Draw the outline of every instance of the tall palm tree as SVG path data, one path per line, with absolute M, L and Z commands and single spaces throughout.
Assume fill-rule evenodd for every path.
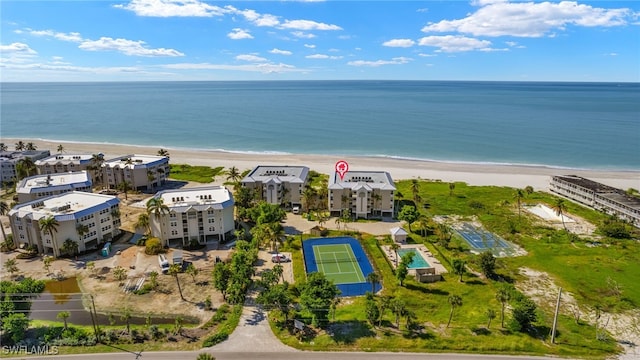
M 239 182 L 241 179 L 242 178 L 241 175 L 240 171 L 234 166 L 233 166 L 227 171 L 227 175 L 226 179 L 234 183 L 234 184 Z
M 25 146 L 24 142 L 20 140 L 21 141 L 16 142 L 15 145 L 15 150 L 17 151 L 21 151 L 25 150 Z
M 560 198 L 557 198 L 555 203 L 553 207 L 554 212 L 555 211 L 556 215 L 560 217 L 565 231 L 567 230 L 566 225 L 564 221 L 564 214 L 566 211 L 566 205 L 564 199 Z
M 86 235 L 89 231 L 89 227 L 86 225 L 80 223 L 76 226 L 76 230 L 78 234 L 80 241 L 84 240 L 83 239 L 83 236 Z
M 57 148 L 57 152 L 60 153 L 66 152 L 64 146 L 61 144 L 59 144 Z
M 182 270 L 180 265 L 178 264 L 172 264 L 167 272 L 171 275 L 175 277 L 178 289 L 179 289 L 180 296 L 183 301 L 185 301 L 181 287 L 178 275 L 181 271 Z
M 0 151 L 6 151 L 8 150 L 8 146 L 4 143 L 0 143 Z
M 43 219 L 42 217 L 39 221 L 39 226 L 42 233 L 46 234 L 51 235 L 54 252 L 54 256 L 57 257 L 59 256 L 59 250 L 56 242 L 55 235 L 57 232 L 59 224 L 57 220 L 51 215 Z
M 376 192 L 375 191 L 372 195 L 372 199 L 374 200 L 374 210 L 378 210 L 382 215 L 381 205 L 380 207 L 380 202 L 382 198 L 380 194 Z
M 89 169 L 94 171 L 94 177 L 97 183 L 103 184 L 102 166 L 104 163 L 104 155 L 100 153 L 98 154 L 93 154 L 91 158 L 91 163 L 89 167 L 88 166 Z
M 375 272 L 370 272 L 366 277 L 367 283 L 368 281 L 371 285 L 371 293 L 374 294 L 375 292 L 375 285 L 380 282 L 380 276 L 379 274 Z
M 398 266 L 398 253 L 397 251 L 401 248 L 399 244 L 395 242 L 392 244 L 391 244 L 390 248 L 394 251 L 395 255 L 395 263 L 396 269 Z
M 449 196 L 452 196 L 454 192 L 455 188 L 455 186 L 456 186 L 454 182 L 450 183 L 449 184 Z
M 151 216 L 152 214 L 158 222 L 161 232 L 160 237 L 164 242 L 163 229 L 163 217 L 171 212 L 168 207 L 164 202 L 162 198 L 156 198 L 154 197 L 149 200 L 146 205 L 147 209 L 147 213 Z
M 449 319 L 447 324 L 447 328 L 448 328 L 451 322 L 454 312 L 455 308 L 462 306 L 462 299 L 460 296 L 456 295 L 451 295 L 448 297 L 448 301 L 451 306 L 451 309 Z
M 516 201 L 516 202 L 518 209 L 518 217 L 520 220 L 521 214 L 521 204 L 522 200 L 525 196 L 525 191 L 521 189 L 516 189 L 516 191 L 514 194 L 514 198 Z
M 138 217 L 135 227 L 137 229 L 144 229 L 145 233 L 146 234 L 150 234 L 151 231 L 150 226 L 150 221 L 149 214 L 147 213 L 141 213 Z
M 25 149 L 30 151 L 34 151 L 38 148 L 37 147 L 33 142 L 29 142 L 25 145 Z
M 148 182 L 150 185 L 150 190 L 153 191 L 154 186 L 154 182 L 156 179 L 154 172 L 153 172 L 150 170 L 148 170 L 147 173 L 147 178 Z
M 411 186 L 411 190 L 414 202 L 417 208 L 422 201 L 422 199 L 419 194 L 420 190 L 420 184 L 418 180 L 416 179 L 412 179 Z
M 124 181 L 119 184 L 118 185 L 118 189 L 123 192 L 125 196 L 125 200 L 128 200 L 128 192 L 132 189 L 131 185 L 128 181 Z
M 16 163 L 16 173 L 18 177 L 18 181 L 26 177 L 34 175 L 38 172 L 35 164 L 33 160 L 29 157 L 25 157 L 21 159 Z
M 157 153 L 159 157 L 160 156 L 168 157 L 170 156 L 169 152 L 165 149 L 161 148 L 162 149 L 159 149 Z
M 7 215 L 10 209 L 9 205 L 4 201 L 0 201 L 0 216 L 4 216 Z M 7 236 L 5 232 L 4 226 L 0 223 L 0 227 L 2 232 L 3 237 L 3 241 L 5 241 L 7 240 Z
M 420 214 L 417 221 L 416 221 L 419 231 L 420 229 L 423 237 L 425 237 L 426 236 L 426 232 L 429 227 L 430 223 L 430 220 L 428 216 L 424 214 Z
M 463 280 L 463 276 L 466 272 L 466 263 L 464 260 L 460 259 L 453 259 L 452 264 L 453 272 L 454 274 L 459 275 L 459 281 L 462 282 Z
M 510 292 L 505 288 L 503 287 L 498 289 L 495 296 L 497 301 L 498 300 L 501 304 L 501 327 L 504 328 L 504 319 L 506 303 L 510 300 Z

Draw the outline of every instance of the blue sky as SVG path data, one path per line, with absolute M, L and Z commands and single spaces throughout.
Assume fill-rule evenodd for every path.
M 445 1 L 243 1 L 209 2 L 197 0 L 65 1 L 43 1 L 3 0 L 0 4 L 0 81 L 117 81 L 180 80 L 349 80 L 354 79 L 445 80 L 568 81 L 640 81 L 640 1 L 557 1 L 533 2 L 498 0 Z

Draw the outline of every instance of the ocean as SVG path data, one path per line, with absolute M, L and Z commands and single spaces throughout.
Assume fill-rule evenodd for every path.
M 1 83 L 0 134 L 1 138 L 23 138 L 81 142 L 144 145 L 167 148 L 202 149 L 244 153 L 315 154 L 342 156 L 372 156 L 449 162 L 529 165 L 579 169 L 640 170 L 640 83 L 468 82 L 425 81 L 249 81 L 243 82 Z

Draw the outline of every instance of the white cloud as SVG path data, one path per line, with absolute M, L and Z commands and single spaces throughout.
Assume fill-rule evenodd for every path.
M 459 52 L 479 50 L 488 51 L 490 50 L 491 42 L 487 40 L 482 40 L 456 35 L 447 35 L 445 36 L 430 36 L 419 39 L 419 45 L 435 47 L 439 48 L 436 52 Z
M 6 53 L 13 54 L 17 53 L 22 54 L 33 55 L 37 54 L 37 52 L 29 47 L 29 45 L 23 43 L 15 42 L 14 43 L 7 45 L 0 45 L 0 52 L 4 54 Z
M 361 67 L 359 66 L 377 67 L 385 65 L 396 65 L 405 64 L 412 60 L 411 58 L 401 57 L 397 57 L 390 60 L 385 60 L 369 61 L 361 60 L 351 61 L 347 63 L 348 65 Z
M 249 30 L 237 28 L 233 28 L 231 32 L 227 34 L 227 38 L 228 37 L 233 40 L 248 39 L 253 39 L 254 37 L 250 34 Z
M 205 17 L 222 16 L 228 12 L 228 9 L 223 8 L 195 0 L 133 0 L 126 4 L 117 4 L 113 7 L 126 10 L 134 12 L 137 16 L 158 17 Z
M 267 60 L 265 58 L 250 54 L 243 54 L 235 57 L 236 60 L 239 60 L 251 62 L 266 62 Z
M 274 27 L 280 24 L 278 17 L 270 14 L 261 14 L 253 10 L 247 9 L 249 10 L 235 10 L 236 13 L 244 16 L 246 20 L 252 23 L 257 26 L 262 27 Z M 229 7 L 229 9 L 234 9 L 233 7 Z
M 313 49 L 316 48 L 316 45 L 310 44 L 304 44 L 304 47 Z
M 612 52 L 613 53 L 609 53 L 605 54 L 605 56 L 609 56 L 613 57 L 618 56 L 618 53 Z
M 336 25 L 330 24 L 321 23 L 309 20 L 287 20 L 278 27 L 285 29 L 305 30 L 303 31 L 318 30 L 322 31 L 329 30 L 342 30 L 342 28 Z
M 269 52 L 273 54 L 284 55 L 288 55 L 286 56 L 292 55 L 292 53 L 291 51 L 276 49 L 278 48 L 275 48 L 269 51 Z
M 526 48 L 525 46 L 521 45 L 520 46 L 517 42 L 511 41 L 507 41 L 504 43 L 510 47 L 522 49 L 520 48 Z
M 588 27 L 608 27 L 626 25 L 630 19 L 636 16 L 631 10 L 626 8 L 612 9 L 596 8 L 590 5 L 580 4 L 574 1 L 562 1 L 558 3 L 542 2 L 526 2 L 490 1 L 475 1 L 475 5 L 483 6 L 475 12 L 464 18 L 455 20 L 445 20 L 435 23 L 430 23 L 421 30 L 425 32 L 456 32 L 472 34 L 476 36 L 494 36 L 541 37 L 559 30 L 564 30 L 569 25 Z
M 382 44 L 383 46 L 392 47 L 399 47 L 406 48 L 414 46 L 416 42 L 410 39 L 393 39 L 388 41 L 387 41 Z
M 251 72 L 272 73 L 299 72 L 304 72 L 308 70 L 297 69 L 295 66 L 281 63 L 277 64 L 269 63 L 256 64 L 236 65 L 201 63 L 181 63 L 177 64 L 162 65 L 163 68 L 185 70 L 216 70 L 239 71 Z
M 295 31 L 290 33 L 297 38 L 311 39 L 316 37 L 316 35 L 310 33 L 306 33 L 301 31 Z
M 419 53 L 418 56 L 423 57 L 435 57 L 438 55 L 432 54 Z
M 88 51 L 117 51 L 130 56 L 157 57 L 173 57 L 184 56 L 184 54 L 176 50 L 172 49 L 159 48 L 153 49 L 145 47 L 146 43 L 143 41 L 136 41 L 124 39 L 115 39 L 108 37 L 102 37 L 98 40 L 86 40 L 79 45 L 79 48 Z
M 429 11 L 428 8 L 420 8 L 416 10 L 416 12 L 421 13 L 425 13 Z
M 305 58 L 310 59 L 328 59 L 335 60 L 344 58 L 341 56 L 332 56 L 324 54 L 312 54 L 314 55 L 309 55 L 305 56 Z
M 58 32 L 51 30 L 38 30 L 26 29 L 26 32 L 31 35 L 35 36 L 48 37 L 52 37 L 58 40 L 72 42 L 77 42 L 75 43 L 81 42 L 84 40 L 79 33 L 75 32 L 68 33 Z M 23 33 L 22 31 L 19 33 Z

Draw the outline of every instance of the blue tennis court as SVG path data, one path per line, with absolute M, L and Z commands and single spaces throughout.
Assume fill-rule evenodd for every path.
M 479 228 L 469 223 L 463 223 L 455 228 L 455 229 L 466 242 L 474 249 L 480 250 L 501 249 L 511 248 L 509 244 L 498 236 L 481 228 Z
M 322 272 L 326 277 L 334 282 L 341 292 L 341 296 L 355 296 L 364 295 L 367 291 L 371 291 L 371 284 L 366 281 L 366 277 L 369 273 L 373 272 L 373 268 L 360 244 L 355 238 L 349 237 L 337 237 L 335 238 L 314 238 L 303 241 L 303 250 L 306 272 Z M 380 290 L 381 284 L 376 284 L 375 291 Z

